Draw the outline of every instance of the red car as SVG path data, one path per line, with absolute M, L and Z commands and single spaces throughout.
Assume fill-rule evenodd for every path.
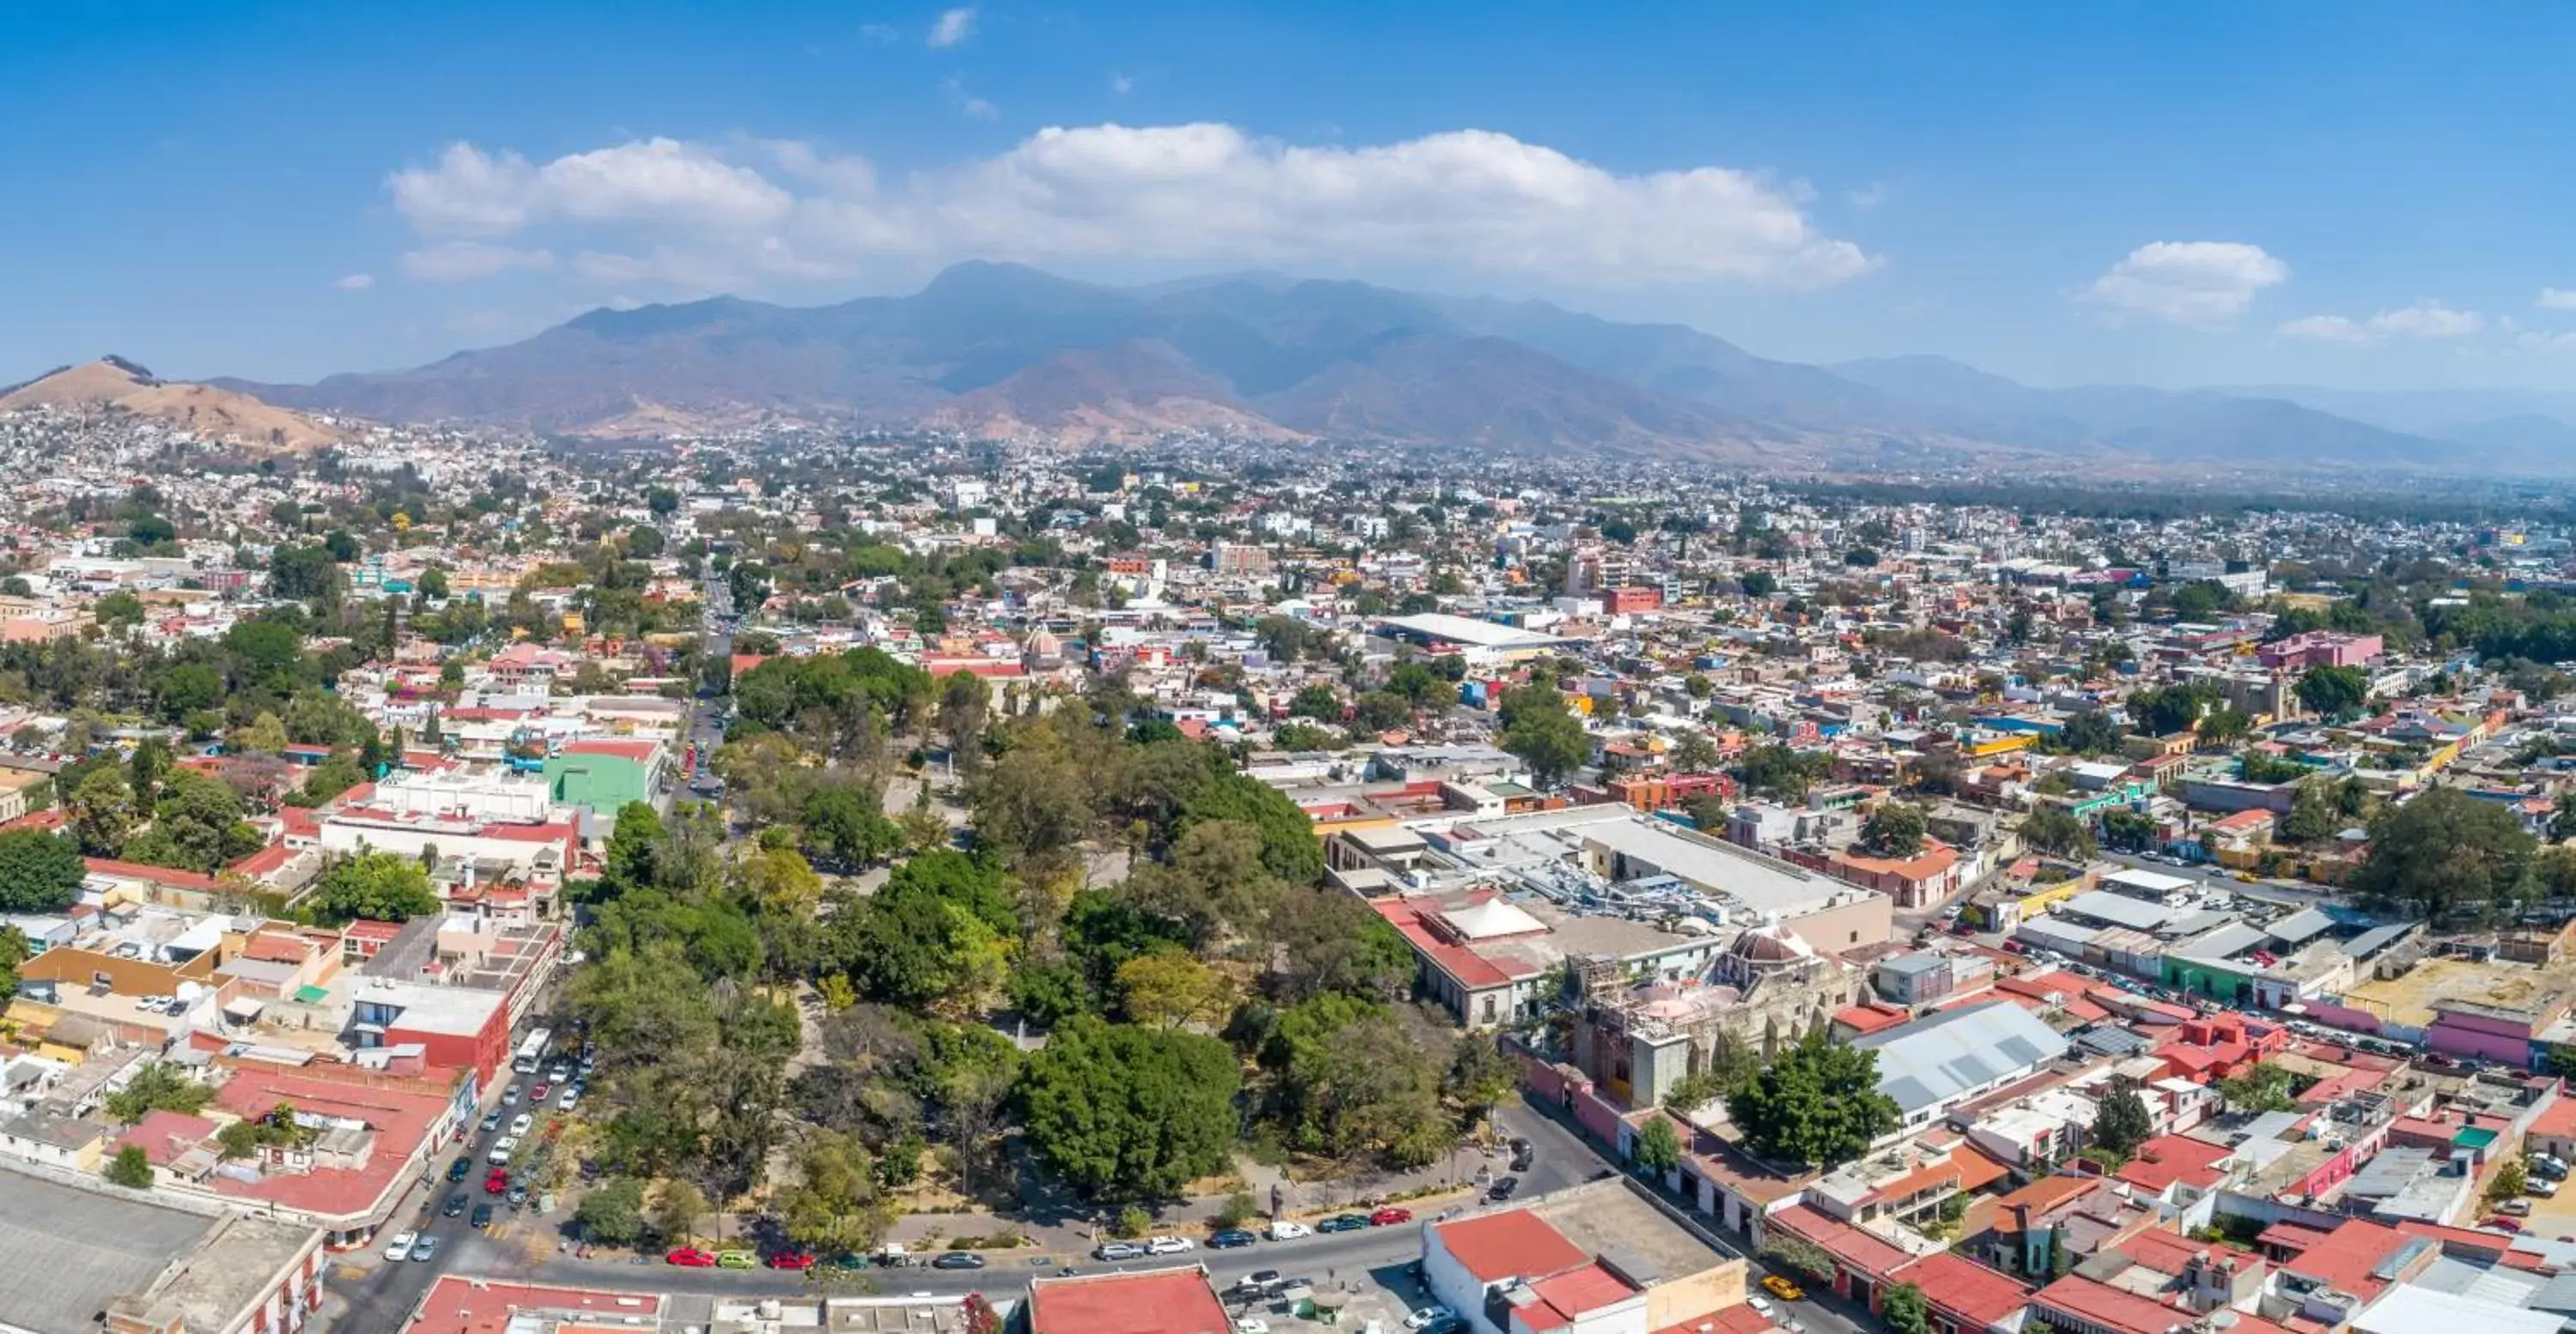
M 803 1251 L 786 1251 L 771 1255 L 767 1261 L 768 1267 L 777 1270 L 790 1270 L 799 1271 L 811 1269 L 816 1264 L 816 1257 L 812 1253 Z
M 712 1253 L 692 1247 L 681 1247 L 669 1251 L 665 1257 L 666 1263 L 675 1266 L 697 1268 L 709 1268 L 717 1266 L 717 1257 Z
M 538 1082 L 531 1087 L 530 1094 L 531 1104 L 542 1104 L 547 1098 L 551 1090 L 551 1085 L 544 1082 Z
M 1412 1221 L 1413 1216 L 1409 1209 L 1397 1207 L 1386 1207 L 1373 1212 L 1369 1217 L 1369 1221 L 1372 1226 L 1382 1226 L 1406 1223 Z
M 510 1180 L 506 1170 L 495 1170 L 487 1176 L 484 1188 L 488 1194 L 497 1195 L 503 1194 L 509 1188 Z
M 2479 1226 L 2483 1228 L 2501 1230 L 2518 1234 L 2523 1231 L 2523 1222 L 2512 1218 L 2503 1216 L 2494 1216 L 2484 1220 Z

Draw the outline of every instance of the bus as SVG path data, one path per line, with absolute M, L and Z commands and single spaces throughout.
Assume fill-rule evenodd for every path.
M 531 1032 L 517 1049 L 512 1065 L 513 1072 L 521 1074 L 532 1074 L 538 1071 L 547 1053 L 552 1035 L 550 1030 L 542 1027 Z

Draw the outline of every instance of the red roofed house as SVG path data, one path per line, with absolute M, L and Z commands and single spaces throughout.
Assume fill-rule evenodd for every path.
M 1204 1269 L 1196 1265 L 1163 1269 L 1034 1279 L 1030 1285 L 1028 1328 L 1031 1334 L 1229 1334 L 1233 1326 Z
M 1650 1334 L 1673 1329 L 1694 1329 L 1746 1304 L 1744 1262 L 1724 1256 L 1670 1221 L 1626 1182 L 1608 1181 L 1577 1188 L 1530 1206 L 1429 1224 L 1423 1227 L 1422 1281 L 1437 1301 L 1471 1318 L 1475 1328 L 1509 1334 L 1542 1334 L 1578 1330 L 1585 1334 Z
M 2090 1279 L 2070 1274 L 2032 1296 L 2029 1310 L 2046 1322 L 2044 1327 L 2072 1334 L 2167 1334 L 2179 1327 L 2189 1327 L 2194 1313 Z M 2292 1334 L 2284 1326 L 2239 1310 L 2228 1327 L 2229 1334 Z
M 424 1296 L 406 1327 L 430 1334 L 516 1334 L 532 1328 L 558 1328 L 568 1331 L 633 1328 L 642 1320 L 644 1329 L 659 1329 L 670 1298 L 659 1294 L 619 1290 L 593 1290 L 549 1285 L 506 1282 L 444 1273 Z

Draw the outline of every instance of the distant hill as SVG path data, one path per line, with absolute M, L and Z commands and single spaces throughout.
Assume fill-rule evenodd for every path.
M 259 450 L 307 451 L 339 441 L 341 433 L 239 390 L 205 384 L 160 381 L 138 364 L 110 355 L 96 361 L 62 368 L 0 392 L 0 413 L 29 408 L 114 412 L 161 421 L 196 432 L 201 438 Z
M 1372 438 L 1525 453 L 1575 448 L 1785 466 L 1908 466 L 1917 461 L 1987 457 L 2006 467 L 2446 467 L 2460 447 L 2423 426 L 2366 421 L 2284 391 L 2171 391 L 2125 385 L 2038 389 L 1940 357 L 1905 357 L 1820 366 L 1772 360 L 1685 325 L 1621 324 L 1538 302 L 1432 297 L 1349 281 L 1300 281 L 1258 272 L 1123 288 L 1074 281 L 1023 266 L 975 262 L 951 267 L 915 294 L 798 308 L 733 298 L 592 312 L 516 344 L 466 352 L 409 371 L 333 376 L 308 386 L 215 382 L 281 405 L 385 419 L 494 421 L 572 434 L 670 435 L 783 420 L 933 428 L 1079 444 L 1139 442 L 1176 429 L 1224 432 L 1255 439 Z M 2576 471 L 2576 459 L 2524 442 L 2497 466 Z M 2516 440 L 2540 439 L 2538 423 L 2524 423 Z

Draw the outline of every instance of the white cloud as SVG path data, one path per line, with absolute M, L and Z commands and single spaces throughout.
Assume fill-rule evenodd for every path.
M 481 281 L 507 272 L 551 269 L 556 262 L 552 252 L 542 249 L 525 250 L 471 241 L 452 241 L 398 255 L 396 263 L 406 277 L 422 283 L 459 283 Z
M 2207 326 L 2227 323 L 2242 313 L 2260 291 L 2287 281 L 2290 271 L 2287 264 L 2255 245 L 2235 242 L 2153 242 L 2134 249 L 2091 285 L 2086 294 L 2100 304 L 2181 324 Z
M 343 291 L 361 291 L 373 287 L 375 280 L 371 273 L 360 272 L 348 274 L 334 280 L 332 285 L 335 289 Z
M 961 110 L 968 118 L 978 120 L 993 120 L 998 114 L 998 110 L 993 103 L 983 98 L 969 96 L 961 105 Z
M 1725 280 L 1798 287 L 1828 286 L 1864 273 L 1878 261 L 1853 242 L 1821 234 L 1804 212 L 1811 190 L 1761 173 L 1711 165 L 1624 175 L 1494 131 L 1462 130 L 1371 147 L 1306 146 L 1255 137 L 1227 124 L 1044 129 L 1003 153 L 884 181 L 865 160 L 790 141 L 732 140 L 718 146 L 652 138 L 533 164 L 516 154 L 456 144 L 432 167 L 396 173 L 389 181 L 397 207 L 425 236 L 519 236 L 575 254 L 570 271 L 596 281 L 713 289 L 855 274 L 883 261 L 942 262 L 969 257 L 1168 264 L 1312 263 L 1352 268 L 1396 264 L 1531 274 L 1582 287 Z M 2149 246 L 2123 263 L 2135 285 L 2185 286 L 2193 266 L 2156 263 Z M 2175 309 L 2238 308 L 2205 282 Z M 2276 276 L 2239 275 L 2238 284 L 2267 285 L 2287 270 L 2252 247 L 2218 247 L 2249 252 Z
M 2429 299 L 2408 307 L 2380 312 L 2362 321 L 2338 315 L 2314 315 L 2286 322 L 2276 331 L 2284 337 L 2359 345 L 2375 344 L 2390 339 L 2442 340 L 2466 337 L 2480 332 L 2485 322 L 2477 312 L 2453 310 Z
M 933 49 L 945 49 L 957 46 L 967 41 L 973 34 L 978 14 L 977 8 L 970 6 L 947 9 L 934 22 L 926 37 L 926 44 Z
M 864 40 L 881 45 L 889 44 L 899 39 L 901 35 L 901 31 L 892 25 L 881 23 L 867 23 L 858 28 L 858 35 Z
M 1134 87 L 1134 80 L 1128 75 L 1122 72 L 1113 72 L 1108 81 L 1110 90 L 1114 93 L 1124 95 L 1131 92 Z
M 535 168 L 515 152 L 488 155 L 470 144 L 452 144 L 435 168 L 404 170 L 388 179 L 397 208 L 418 230 L 431 235 L 495 235 L 511 233 L 537 220 L 566 219 L 580 222 L 678 224 L 725 228 L 761 225 L 779 220 L 794 204 L 793 197 L 753 170 L 729 164 L 707 148 L 658 137 L 559 158 Z
M 2553 352 L 2576 349 L 2576 332 L 2555 332 L 2535 330 L 2521 333 L 2516 341 L 2520 347 L 2536 351 Z
M 2539 308 L 2554 310 L 2576 310 L 2576 290 L 2562 289 L 2551 287 L 2543 287 L 2535 303 Z
M 1862 211 L 1873 210 L 1886 201 L 1890 192 L 1883 182 L 1873 181 L 1867 185 L 1847 192 L 1846 198 L 1852 207 Z

